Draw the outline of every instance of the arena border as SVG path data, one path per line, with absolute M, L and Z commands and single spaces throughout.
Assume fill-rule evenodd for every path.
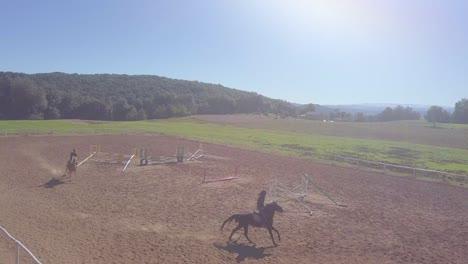
M 17 246 L 16 263 L 17 264 L 21 263 L 20 262 L 20 249 L 23 248 L 33 259 L 37 264 L 42 264 L 34 254 L 22 243 L 10 234 L 5 228 L 0 225 L 0 229 L 9 237 L 15 242 Z

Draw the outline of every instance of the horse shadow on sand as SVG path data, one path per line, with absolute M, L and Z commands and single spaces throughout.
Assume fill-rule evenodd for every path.
M 67 177 L 62 176 L 57 178 L 56 177 L 52 177 L 50 180 L 43 184 L 38 186 L 39 187 L 49 188 L 53 188 L 59 185 L 63 184 L 67 184 L 71 183 L 69 182 Z
M 236 258 L 237 263 L 239 263 L 249 258 L 250 259 L 257 259 L 255 260 L 261 259 L 267 256 L 269 256 L 272 254 L 265 254 L 265 250 L 270 248 L 274 248 L 273 246 L 267 247 L 256 247 L 256 245 L 238 244 L 237 242 L 233 242 L 229 241 L 226 245 L 219 243 L 213 243 L 214 247 L 218 248 L 218 249 L 226 251 L 230 253 L 235 253 L 239 255 Z

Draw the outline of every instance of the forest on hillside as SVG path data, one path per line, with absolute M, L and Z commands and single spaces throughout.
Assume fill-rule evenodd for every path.
M 315 104 L 297 105 L 281 100 L 273 99 L 254 93 L 228 88 L 218 84 L 212 84 L 193 81 L 179 80 L 156 76 L 146 75 L 95 74 L 89 75 L 58 73 L 30 74 L 6 72 L 0 72 L 0 119 L 14 120 L 23 119 L 71 119 L 127 121 L 165 118 L 186 116 L 198 114 L 225 114 L 248 113 L 271 114 L 283 117 L 302 117 L 310 119 L 343 121 L 366 122 L 406 120 L 419 120 L 422 116 L 410 107 L 398 106 L 394 108 L 388 107 L 378 114 L 374 115 L 366 115 L 360 112 L 353 114 L 336 109 L 327 113 L 317 112 Z M 424 116 L 429 122 L 438 123 L 468 123 L 468 99 L 464 98 L 455 104 L 455 111 L 451 114 L 438 106 L 432 106 Z
M 185 116 L 197 114 L 218 114 L 251 113 L 275 114 L 284 117 L 297 115 L 298 109 L 294 104 L 281 100 L 271 99 L 253 92 L 247 92 L 229 88 L 220 85 L 204 83 L 196 81 L 188 81 L 148 75 L 133 75 L 99 74 L 88 75 L 57 73 L 29 74 L 6 72 L 0 72 L 0 119 L 75 119 L 98 120 L 136 120 L 155 119 Z

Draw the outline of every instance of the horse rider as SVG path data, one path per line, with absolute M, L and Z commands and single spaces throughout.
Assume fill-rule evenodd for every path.
M 70 154 L 70 156 L 69 160 L 70 162 L 73 158 L 74 156 L 76 159 L 77 155 L 76 151 L 74 148 Z
M 254 214 L 258 216 L 256 220 L 261 225 L 263 225 L 264 219 L 264 203 L 266 195 L 266 191 L 264 190 L 262 190 L 259 194 L 259 196 L 257 200 L 257 207 L 258 213 Z
M 64 175 L 65 175 L 68 170 L 69 167 L 74 157 L 77 158 L 78 155 L 77 154 L 75 149 L 73 148 L 72 152 L 70 152 L 69 160 L 67 161 L 66 168 Z

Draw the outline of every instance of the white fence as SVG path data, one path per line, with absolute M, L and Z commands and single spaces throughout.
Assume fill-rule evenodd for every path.
M 323 155 L 318 155 L 332 161 L 345 163 L 350 164 L 358 169 L 364 168 L 376 170 L 380 171 L 384 173 L 396 173 L 417 176 L 421 176 L 439 179 L 448 182 L 448 180 L 463 181 L 468 181 L 468 175 L 452 173 L 434 170 L 405 166 L 392 164 L 376 161 L 367 160 L 345 156 L 337 155 L 322 154 Z
M 7 230 L 0 225 L 0 229 L 10 238 L 15 242 L 17 247 L 16 254 L 16 264 L 20 264 L 20 261 L 21 249 L 27 252 L 32 259 L 38 264 L 42 264 L 31 252 L 31 251 L 18 240 L 11 235 Z

